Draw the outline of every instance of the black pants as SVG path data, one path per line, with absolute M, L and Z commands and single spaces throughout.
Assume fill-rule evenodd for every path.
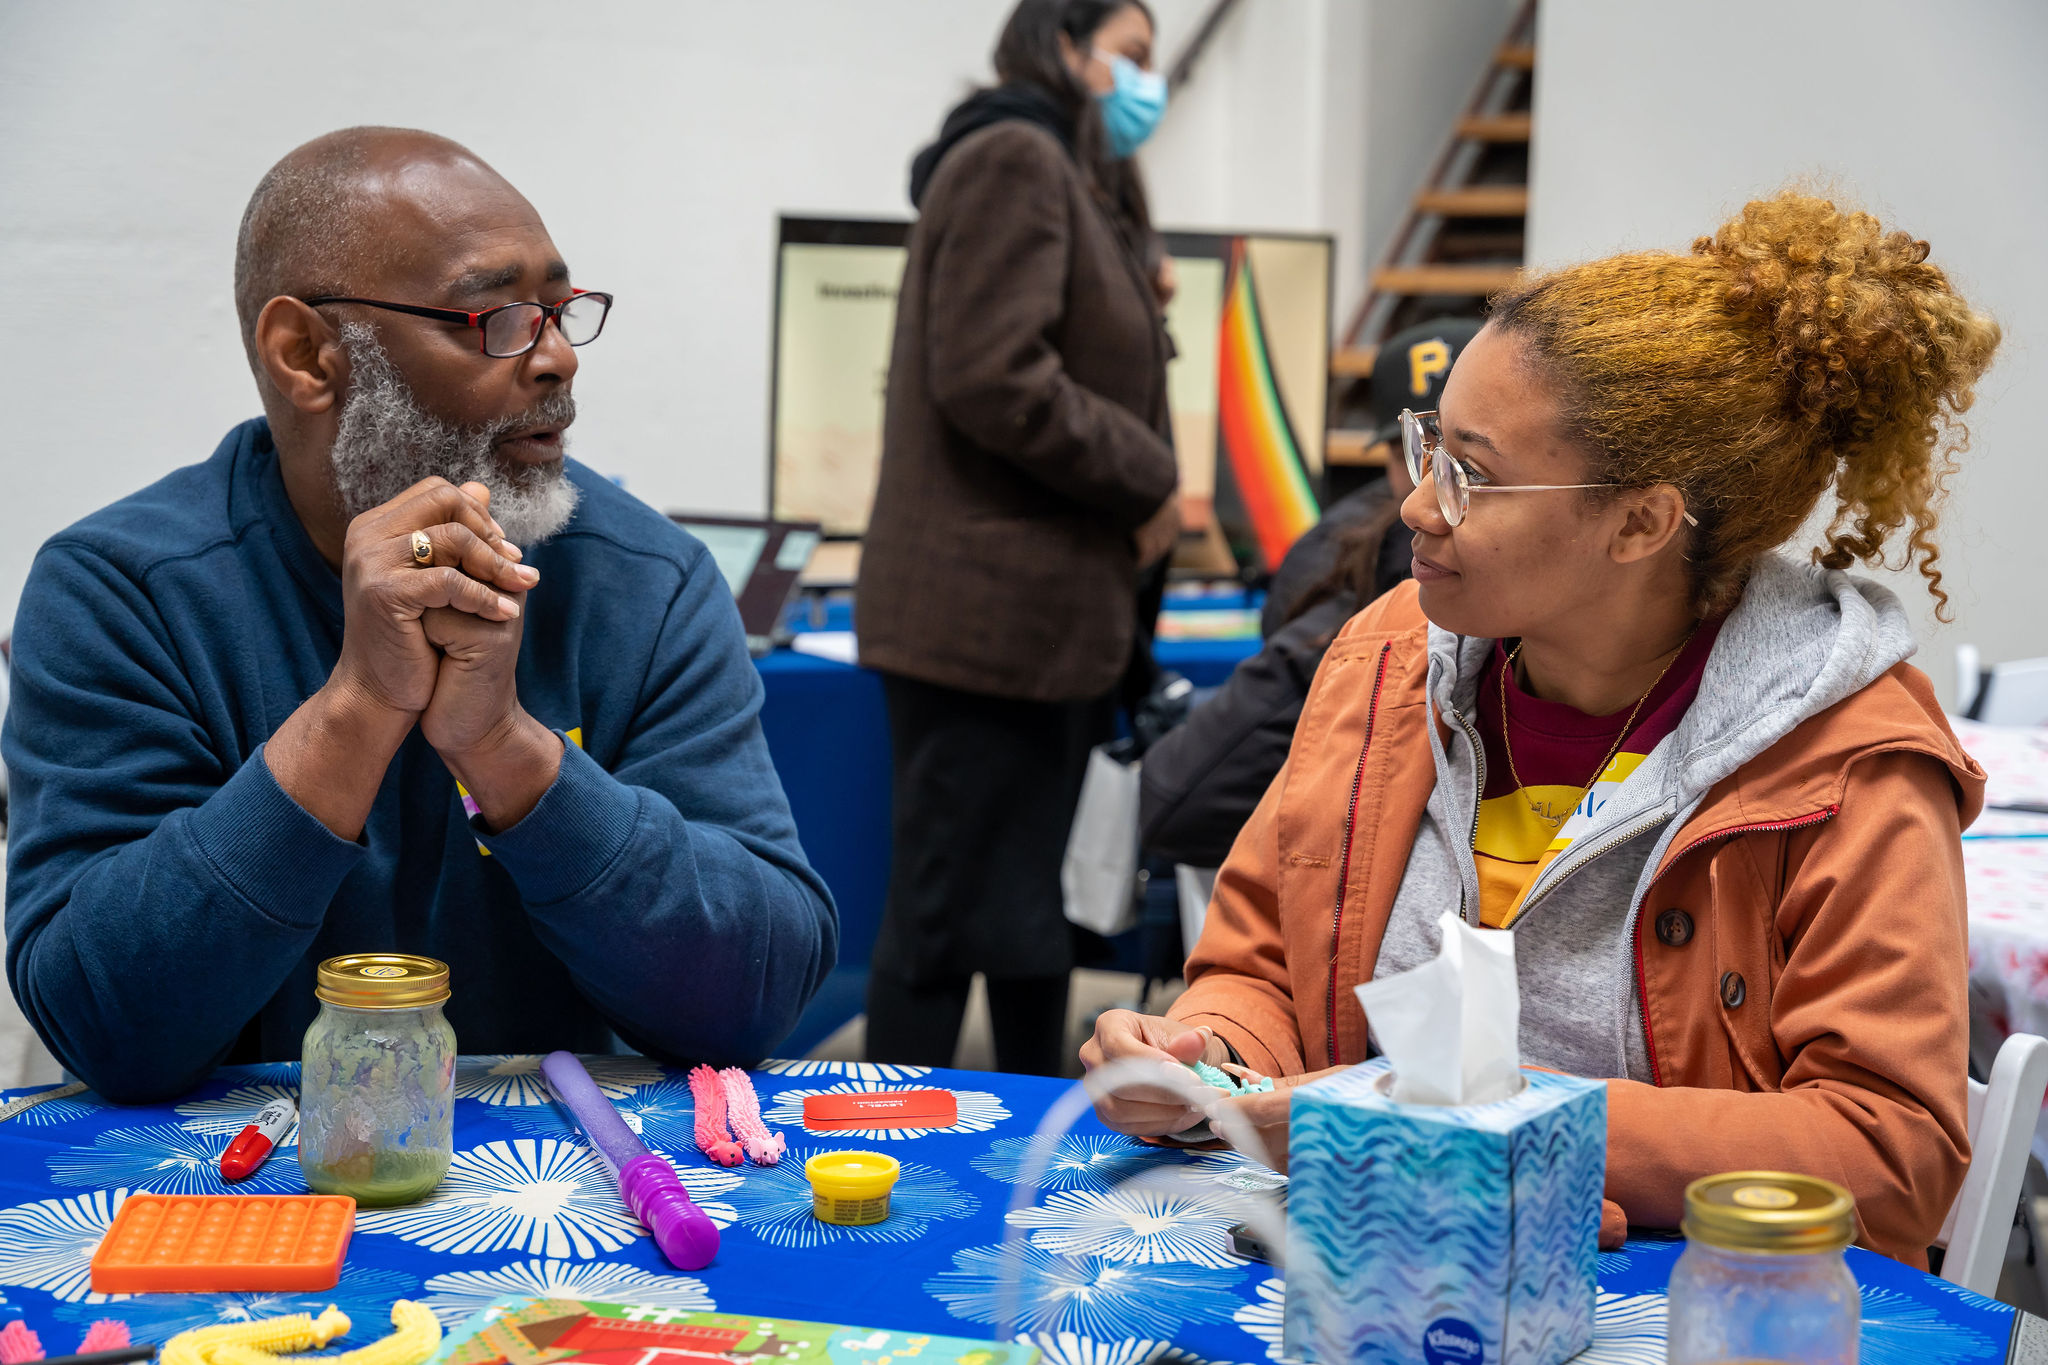
M 989 991 L 997 1064 L 1004 1071 L 1057 1075 L 1062 1071 L 1068 973 L 1074 964 L 1071 929 L 1063 917 L 1060 868 L 1090 749 L 1111 733 L 1114 700 L 1042 704 L 989 697 L 883 674 L 894 768 L 891 874 L 885 910 L 871 966 L 867 1012 L 867 1054 L 870 1060 L 942 1066 L 951 1062 L 973 974 L 983 973 Z

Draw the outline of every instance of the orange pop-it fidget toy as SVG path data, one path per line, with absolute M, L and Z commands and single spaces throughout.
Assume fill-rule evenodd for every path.
M 137 1193 L 125 1202 L 91 1260 L 91 1287 L 98 1293 L 316 1291 L 336 1285 L 354 1225 L 355 1201 L 347 1196 L 176 1196 Z

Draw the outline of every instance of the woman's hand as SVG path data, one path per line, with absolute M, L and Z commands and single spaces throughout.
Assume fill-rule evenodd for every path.
M 1245 1155 L 1262 1160 L 1283 1175 L 1288 1169 L 1289 1145 L 1289 1125 L 1292 1089 L 1349 1068 L 1335 1067 L 1291 1077 L 1275 1077 L 1272 1091 L 1223 1099 L 1218 1106 L 1226 1115 L 1221 1122 L 1212 1121 L 1212 1131 Z M 1249 1124 L 1261 1150 L 1256 1150 L 1244 1141 L 1243 1124 Z M 1258 1079 L 1254 1074 L 1237 1067 L 1228 1067 L 1228 1071 L 1247 1079 Z M 1228 1116 L 1233 1113 L 1244 1123 L 1233 1123 Z
M 1118 1076 L 1101 1088 L 1090 1086 L 1098 1118 L 1112 1130 L 1135 1136 L 1155 1136 L 1183 1131 L 1202 1121 L 1205 1116 L 1188 1102 L 1186 1083 L 1196 1079 L 1184 1069 L 1186 1064 L 1200 1059 L 1216 1066 L 1228 1060 L 1229 1050 L 1210 1030 L 1127 1010 L 1108 1010 L 1098 1018 L 1094 1035 L 1079 1051 L 1084 1068 L 1091 1073 L 1112 1063 L 1138 1061 L 1155 1067 L 1163 1082 L 1152 1086 L 1139 1077 Z M 1184 1084 L 1172 1089 L 1166 1082 L 1184 1078 Z

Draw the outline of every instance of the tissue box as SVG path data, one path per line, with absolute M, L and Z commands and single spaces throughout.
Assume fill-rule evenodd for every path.
M 1417 1365 L 1556 1365 L 1583 1350 L 1591 1341 L 1596 1293 L 1595 1262 L 1605 1167 L 1605 1087 L 1599 1082 L 1541 1072 L 1524 1072 L 1528 1084 L 1518 1095 L 1492 1104 L 1447 1107 L 1397 1104 L 1387 1097 L 1388 1063 L 1382 1058 L 1292 1092 L 1285 1328 L 1286 1354 L 1321 1365 L 1352 1361 L 1413 1362 Z

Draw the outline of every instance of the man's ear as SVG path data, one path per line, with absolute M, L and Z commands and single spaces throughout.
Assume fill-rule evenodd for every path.
M 344 390 L 348 374 L 348 356 L 335 330 L 310 306 L 294 297 L 278 296 L 267 301 L 255 325 L 256 352 L 267 376 L 286 402 L 305 414 L 325 413 L 334 407 Z
M 1616 530 L 1610 547 L 1612 556 L 1617 563 L 1629 563 L 1650 559 L 1662 551 L 1683 530 L 1685 509 L 1683 495 L 1671 484 L 1658 484 L 1625 495 L 1625 516 Z

